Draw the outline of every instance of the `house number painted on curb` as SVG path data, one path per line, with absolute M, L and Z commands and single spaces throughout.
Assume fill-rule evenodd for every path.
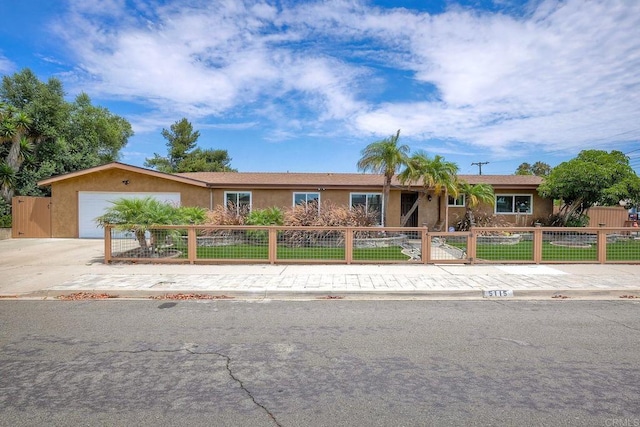
M 484 290 L 482 295 L 486 298 L 495 297 L 514 297 L 513 290 Z

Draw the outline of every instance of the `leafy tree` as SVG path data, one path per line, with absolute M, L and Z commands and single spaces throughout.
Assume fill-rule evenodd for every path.
M 75 167 L 89 167 L 119 160 L 120 151 L 126 144 L 128 140 L 133 134 L 131 126 L 125 119 L 109 112 L 106 108 L 92 105 L 90 97 L 86 93 L 82 93 L 76 97 L 75 101 L 71 106 L 69 120 L 64 130 L 65 135 L 69 142 L 69 154 L 74 154 Z
M 179 165 L 176 172 L 236 172 L 236 169 L 231 168 L 230 163 L 231 161 L 226 150 L 214 149 L 204 149 L 197 148 L 189 153 Z
M 4 76 L 0 88 L 0 160 L 15 172 L 11 186 L 0 186 L 3 199 L 9 203 L 14 194 L 39 196 L 48 195 L 48 190 L 37 187 L 37 181 L 50 176 L 74 171 L 95 166 L 118 159 L 120 149 L 125 146 L 129 137 L 133 134 L 130 124 L 121 117 L 114 115 L 104 108 L 91 105 L 91 99 L 85 94 L 78 95 L 74 103 L 65 101 L 63 87 L 59 80 L 51 78 L 44 84 L 28 68 L 9 76 Z
M 400 130 L 398 130 L 396 134 L 384 139 L 370 144 L 362 150 L 360 159 L 357 164 L 358 169 L 364 172 L 371 171 L 371 172 L 384 175 L 383 192 L 383 210 L 384 212 L 383 225 L 388 224 L 388 207 L 389 197 L 392 180 L 399 168 L 407 164 L 409 148 L 407 145 L 398 145 Z
M 640 200 L 640 178 L 629 164 L 629 158 L 619 151 L 585 150 L 580 152 L 576 158 L 556 166 L 537 190 L 541 196 L 564 201 L 560 214 L 565 224 L 575 218 L 580 218 L 591 206 L 598 205 L 610 206 L 617 205 L 623 200 L 637 204 Z
M 428 190 L 432 190 L 438 196 L 445 193 L 456 195 L 458 190 L 457 183 L 457 177 L 458 167 L 455 163 L 446 161 L 442 156 L 437 155 L 431 159 L 425 151 L 416 151 L 406 162 L 406 168 L 397 176 L 402 184 L 406 185 L 410 188 L 413 183 L 420 183 L 423 190 L 418 193 L 418 197 L 408 212 L 401 219 L 401 226 L 405 226 L 408 220 L 416 209 Z
M 200 135 L 199 131 L 194 131 L 191 123 L 185 117 L 171 125 L 169 130 L 163 128 L 162 135 L 167 141 L 167 156 L 165 157 L 155 153 L 153 158 L 146 159 L 144 165 L 166 173 L 195 172 L 210 172 L 223 171 L 236 172 L 230 166 L 231 159 L 226 150 L 203 149 L 197 148 L 196 143 Z
M 468 230 L 471 226 L 475 225 L 475 217 L 473 210 L 481 203 L 489 204 L 493 206 L 495 203 L 495 196 L 493 187 L 491 185 L 482 183 L 473 185 L 461 180 L 458 184 L 458 194 L 465 194 L 465 216 L 459 226 L 459 230 Z
M 533 175 L 547 177 L 552 170 L 551 166 L 546 163 L 538 161 L 532 165 L 526 162 L 519 165 L 515 173 L 517 175 Z

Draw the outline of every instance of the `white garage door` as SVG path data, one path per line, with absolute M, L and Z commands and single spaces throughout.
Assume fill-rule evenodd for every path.
M 180 193 L 126 193 L 104 192 L 79 192 L 78 196 L 79 218 L 79 238 L 104 238 L 104 229 L 96 225 L 95 218 L 104 214 L 106 209 L 112 206 L 112 201 L 122 198 L 141 198 L 150 196 L 160 201 L 180 205 Z

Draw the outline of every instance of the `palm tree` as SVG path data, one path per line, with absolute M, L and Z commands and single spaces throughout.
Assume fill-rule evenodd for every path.
M 465 194 L 465 206 L 466 210 L 464 219 L 460 228 L 464 230 L 468 230 L 470 226 L 475 225 L 475 219 L 473 211 L 480 203 L 486 203 L 491 205 L 495 205 L 495 194 L 492 186 L 488 184 L 478 184 L 472 185 L 462 181 L 458 183 L 458 194 Z
M 26 140 L 26 134 L 30 129 L 32 121 L 25 113 L 19 111 L 14 107 L 3 104 L 0 107 L 0 143 L 10 143 L 8 153 L 3 163 L 12 170 L 14 174 L 17 174 L 24 160 L 25 151 L 31 149 L 32 145 Z M 1 195 L 9 204 L 14 193 L 14 186 L 3 182 L 0 186 Z
M 205 209 L 194 207 L 175 207 L 168 203 L 161 202 L 150 196 L 142 198 L 121 198 L 112 202 L 112 206 L 101 216 L 95 219 L 96 223 L 103 227 L 108 224 L 112 224 L 116 230 L 133 232 L 140 245 L 141 250 L 145 251 L 149 248 L 145 233 L 150 232 L 151 247 L 158 245 L 160 232 L 152 228 L 157 225 L 187 224 L 204 222 L 205 216 Z
M 362 156 L 357 164 L 359 170 L 364 172 L 371 171 L 371 172 L 384 175 L 383 194 L 383 225 L 388 224 L 388 208 L 389 196 L 392 180 L 399 168 L 406 164 L 409 148 L 407 145 L 398 145 L 400 130 L 398 130 L 396 134 L 384 139 L 370 144 L 361 151 Z
M 457 196 L 458 192 L 457 179 L 458 165 L 452 162 L 445 161 L 444 157 L 437 155 L 432 159 L 426 152 L 419 150 L 412 155 L 408 160 L 406 169 L 400 173 L 398 177 L 401 183 L 409 188 L 416 183 L 420 183 L 422 190 L 418 194 L 418 198 L 414 203 L 410 210 L 401 218 L 401 226 L 405 226 L 408 220 L 416 209 L 428 190 L 432 190 L 435 195 L 439 196 L 444 193 Z
M 12 168 L 3 161 L 0 161 L 0 196 L 6 201 L 11 201 L 10 189 L 13 189 L 15 185 L 15 173 Z

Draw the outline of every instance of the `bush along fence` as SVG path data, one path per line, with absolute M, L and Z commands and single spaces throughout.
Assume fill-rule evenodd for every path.
M 534 227 L 484 228 L 473 227 L 468 232 L 429 232 L 426 228 L 368 227 L 221 226 L 152 226 L 142 233 L 117 231 L 110 225 L 105 225 L 105 262 L 200 263 L 256 263 L 383 264 L 408 263 L 436 264 L 571 263 L 617 263 L 640 264 L 640 233 L 637 228 L 619 228 L 607 227 L 585 228 Z

